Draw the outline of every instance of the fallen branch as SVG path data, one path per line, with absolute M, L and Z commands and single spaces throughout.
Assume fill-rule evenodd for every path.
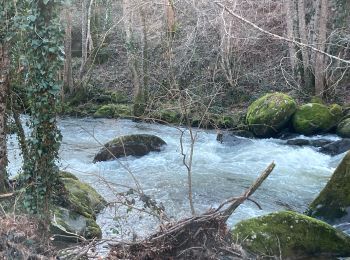
M 244 252 L 240 249 L 235 248 L 231 242 L 226 223 L 227 220 L 233 213 L 244 201 L 248 200 L 252 201 L 258 205 L 257 203 L 249 198 L 262 184 L 274 169 L 276 163 L 271 163 L 253 184 L 240 196 L 235 198 L 231 198 L 222 203 L 216 210 L 210 210 L 202 215 L 196 216 L 165 225 L 160 227 L 160 231 L 143 241 L 135 243 L 120 243 L 113 245 L 110 252 L 109 259 L 123 258 L 134 259 L 167 259 L 167 257 L 178 256 L 178 259 L 215 259 L 220 255 L 235 257 L 234 259 L 238 259 L 243 258 Z M 226 246 L 231 244 L 231 247 Z
M 14 197 L 15 193 L 9 193 L 5 194 L 1 194 L 0 196 L 0 199 L 5 199 L 9 198 Z

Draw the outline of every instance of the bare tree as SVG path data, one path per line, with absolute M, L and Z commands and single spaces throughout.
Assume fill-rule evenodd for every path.
M 64 38 L 65 46 L 65 55 L 64 74 L 64 86 L 68 89 L 70 93 L 73 93 L 73 87 L 72 64 L 72 16 L 70 6 L 67 6 L 64 10 L 64 15 L 66 24 L 65 31 L 65 40 Z

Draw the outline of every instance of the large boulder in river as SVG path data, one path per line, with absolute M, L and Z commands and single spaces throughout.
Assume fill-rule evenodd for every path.
M 268 256 L 275 257 L 279 259 L 308 259 L 319 256 L 328 257 L 327 259 L 338 256 L 350 256 L 350 237 L 349 237 L 326 223 L 301 214 L 289 211 L 283 211 L 256 218 L 245 220 L 237 224 L 233 229 L 232 233 L 234 241 L 238 241 L 244 248 L 251 252 L 261 256 Z
M 97 153 L 93 161 L 95 162 L 113 160 L 113 159 L 127 156 L 131 155 L 136 156 L 142 156 L 147 154 L 152 151 L 161 151 L 162 146 L 166 145 L 166 142 L 157 136 L 145 134 L 137 134 L 133 135 L 128 135 L 119 137 L 105 144 L 103 148 Z
M 333 105 L 329 107 L 322 104 L 314 103 L 310 103 L 300 106 L 294 115 L 292 121 L 294 129 L 297 133 L 306 135 L 310 135 L 322 133 L 326 133 L 337 125 L 342 116 L 342 111 L 340 105 Z
M 345 119 L 337 126 L 337 134 L 342 137 L 346 138 L 350 138 L 350 117 Z
M 285 94 L 281 93 L 271 93 L 273 94 L 268 94 L 260 98 L 254 102 L 249 106 L 246 119 L 250 129 L 251 129 L 256 136 L 261 137 L 269 137 L 274 135 L 284 128 L 288 123 L 291 117 L 296 110 L 297 106 L 295 101 L 289 96 Z
M 308 215 L 319 218 L 331 223 L 338 223 L 350 222 L 350 150 L 345 156 L 342 161 L 338 166 L 326 186 L 321 192 L 318 196 L 311 204 L 308 211 Z

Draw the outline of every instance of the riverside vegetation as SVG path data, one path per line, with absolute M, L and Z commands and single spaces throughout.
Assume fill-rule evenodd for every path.
M 136 0 L 117 1 L 105 0 L 34 0 L 14 1 L 0 0 L 0 259 L 49 259 L 55 257 L 66 259 L 80 259 L 89 257 L 102 237 L 102 231 L 96 221 L 98 214 L 110 204 L 92 187 L 76 176 L 57 167 L 62 136 L 57 124 L 57 117 L 92 117 L 96 119 L 126 119 L 171 125 L 180 131 L 180 152 L 186 172 L 187 197 L 192 216 L 175 222 L 167 216 L 164 205 L 146 194 L 132 174 L 136 188 L 127 188 L 117 194 L 128 211 L 138 210 L 156 217 L 160 223 L 159 230 L 149 237 L 110 244 L 105 259 L 162 259 L 166 257 L 180 259 L 247 259 L 251 258 L 304 259 L 325 257 L 326 259 L 350 256 L 350 237 L 337 228 L 350 220 L 350 111 L 348 90 L 349 74 L 349 2 L 344 0 L 300 1 L 246 1 L 236 0 L 234 6 L 226 6 L 226 1 L 208 1 L 166 0 L 161 9 L 157 1 L 151 1 L 145 5 Z M 250 198 L 274 170 L 275 164 L 271 163 L 250 187 L 238 197 L 233 197 L 201 214 L 194 209 L 192 184 L 197 128 L 218 130 L 217 140 L 224 145 L 234 145 L 255 138 L 278 138 L 286 140 L 286 145 L 311 146 L 319 152 L 334 156 L 344 156 L 325 187 L 304 212 L 283 211 L 241 221 L 231 228 L 227 223 L 228 219 L 242 203 L 248 200 L 260 207 L 259 203 Z M 97 149 L 93 161 L 106 164 L 111 160 L 122 160 L 129 156 L 141 157 L 154 152 L 162 153 L 168 144 L 158 136 L 142 134 L 117 136 Z M 17 176 L 10 176 L 8 168 L 8 140 L 12 133 L 16 134 L 23 161 Z M 187 154 L 183 146 L 185 131 L 189 132 L 191 144 Z M 338 134 L 338 140 L 328 141 L 317 135 Z M 23 124 L 21 114 L 28 116 L 28 124 Z

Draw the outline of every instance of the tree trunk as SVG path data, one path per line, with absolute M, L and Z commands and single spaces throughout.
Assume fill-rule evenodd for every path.
M 82 0 L 82 21 L 81 25 L 82 31 L 82 56 L 81 65 L 79 73 L 79 79 L 82 80 L 84 68 L 87 61 L 88 51 L 87 46 L 88 48 L 87 39 L 87 22 L 88 18 L 87 9 L 87 1 L 89 0 Z
M 167 25 L 167 31 L 168 35 L 172 38 L 174 36 L 175 32 L 175 12 L 174 7 L 173 0 L 165 0 L 166 5 L 166 9 Z
M 87 30 L 86 49 L 88 52 L 90 56 L 93 50 L 93 42 L 91 32 L 91 17 L 93 1 L 95 0 L 91 0 L 88 8 L 87 21 Z
M 315 95 L 321 97 L 323 96 L 325 88 L 326 74 L 326 60 L 324 55 L 320 53 L 316 53 L 315 62 Z M 323 51 L 324 51 L 326 46 L 327 34 L 328 9 L 328 0 L 321 0 L 320 3 L 320 12 L 318 28 L 318 43 L 317 48 Z
M 287 38 L 292 39 L 294 39 L 294 19 L 295 15 L 294 0 L 286 0 L 284 1 L 284 5 L 286 16 L 287 34 Z M 296 49 L 294 44 L 292 43 L 288 43 L 289 48 L 289 52 L 291 67 L 294 73 L 296 66 Z
M 0 193 L 5 192 L 7 184 L 7 178 L 8 180 L 6 169 L 8 161 L 7 156 L 6 131 L 6 109 L 8 89 L 8 82 L 9 68 L 10 62 L 8 54 L 8 49 L 5 43 L 0 43 Z
M 66 20 L 65 37 L 64 41 L 65 43 L 65 53 L 64 74 L 64 87 L 67 88 L 71 95 L 73 92 L 73 88 L 72 65 L 72 52 L 71 48 L 72 44 L 72 16 L 70 8 L 71 7 L 67 7 L 64 11 L 65 20 Z
M 132 9 L 130 5 L 130 0 L 123 0 L 123 10 L 124 20 L 125 40 L 127 48 L 128 65 L 131 72 L 132 77 L 134 98 L 133 105 L 133 113 L 135 117 L 139 117 L 143 115 L 144 109 L 145 104 L 143 91 L 140 78 L 137 59 L 135 53 L 135 43 L 133 38 L 132 25 L 132 19 L 133 13 Z
M 313 90 L 314 86 L 310 69 L 310 58 L 309 50 L 305 47 L 301 47 L 302 59 L 302 73 L 303 71 L 302 83 L 304 87 L 304 92 L 307 94 L 313 94 Z M 301 43 L 307 44 L 310 42 L 308 38 L 307 28 L 306 21 L 306 15 L 305 8 L 306 10 L 305 1 L 303 0 L 298 0 L 298 21 L 300 40 Z

